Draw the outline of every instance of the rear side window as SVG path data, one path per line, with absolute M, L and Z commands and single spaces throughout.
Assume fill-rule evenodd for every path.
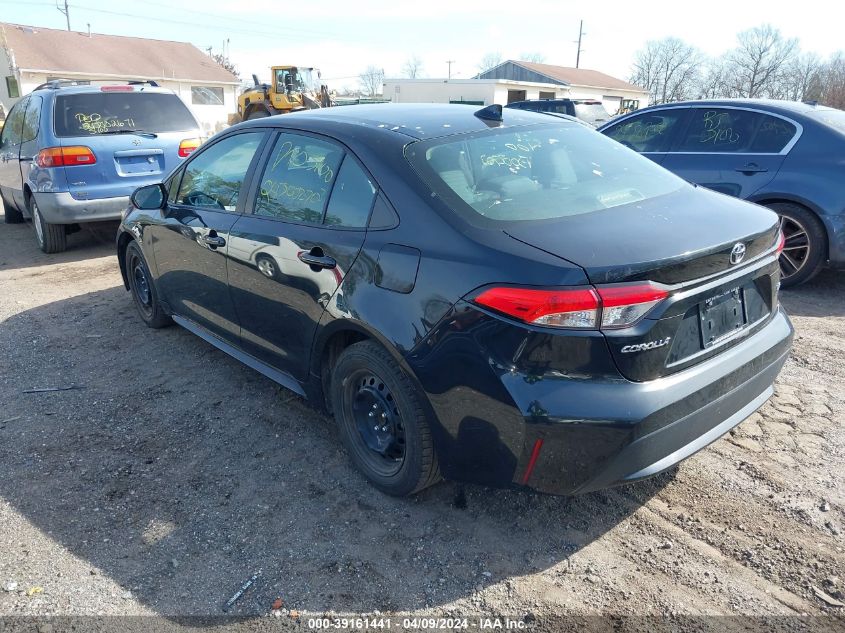
M 324 221 L 326 225 L 354 228 L 361 228 L 366 227 L 370 212 L 376 193 L 376 188 L 362 169 L 352 157 L 347 155 L 342 164 L 332 190 Z
M 95 136 L 119 131 L 138 130 L 160 133 L 195 130 L 198 126 L 185 104 L 174 94 L 133 91 L 129 92 L 97 92 L 56 96 L 54 120 L 56 136 L 63 137 Z
M 742 109 L 696 108 L 691 110 L 691 120 L 686 132 L 676 148 L 677 152 L 716 153 L 741 153 L 750 151 L 755 132 L 761 122 L 762 114 Z
M 341 147 L 312 137 L 296 134 L 282 133 L 278 137 L 260 182 L 259 196 L 254 208 L 254 214 L 295 222 L 322 224 L 325 208 L 345 152 Z
M 476 133 L 457 141 L 455 136 L 411 144 L 406 155 L 429 186 L 454 210 L 481 225 L 558 218 L 587 213 L 638 202 L 676 191 L 684 186 L 683 181 L 644 157 L 577 123 L 517 129 L 507 128 Z
M 750 151 L 758 153 L 780 153 L 794 137 L 797 132 L 796 126 L 791 122 L 781 118 L 767 115 L 760 115 L 761 119 L 760 123 L 751 145 Z
M 40 117 L 42 105 L 42 97 L 34 95 L 29 98 L 24 118 L 21 135 L 21 142 L 24 143 L 35 140 L 38 135 Z
M 664 111 L 644 113 L 630 118 L 602 132 L 603 133 L 626 146 L 639 152 L 665 152 L 669 150 L 672 137 L 679 124 L 683 119 L 686 109 L 669 109 Z
M 185 166 L 176 202 L 185 205 L 235 213 L 241 188 L 252 161 L 264 135 L 263 131 L 232 135 L 204 149 Z

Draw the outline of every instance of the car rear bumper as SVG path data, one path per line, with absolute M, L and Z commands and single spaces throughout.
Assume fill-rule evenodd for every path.
M 526 418 L 526 424 L 533 428 L 527 434 L 522 456 L 515 472 L 515 483 L 549 493 L 579 494 L 646 478 L 665 471 L 715 441 L 756 411 L 773 394 L 773 384 L 788 356 L 794 331 L 786 315 L 779 309 L 767 326 L 739 345 L 706 362 L 665 378 L 643 383 L 592 384 L 584 396 L 594 403 L 598 419 L 573 421 L 568 413 L 566 400 L 546 398 L 547 422 L 538 425 L 535 418 Z M 542 441 L 531 470 L 529 464 L 538 440 Z
M 113 220 L 119 220 L 129 204 L 129 196 L 84 200 L 76 200 L 69 192 L 51 193 L 40 192 L 33 194 L 38 205 L 38 209 L 46 222 L 53 224 L 66 224 Z

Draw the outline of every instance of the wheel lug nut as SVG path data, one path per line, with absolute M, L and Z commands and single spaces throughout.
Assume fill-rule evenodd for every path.
M 372 412 L 369 412 L 368 416 L 371 418 L 373 418 L 375 414 L 371 411 Z
M 384 432 L 385 432 L 389 429 L 388 428 L 387 426 L 383 426 L 382 428 L 381 426 L 381 430 Z
M 379 426 L 377 425 L 375 425 L 374 428 L 375 431 L 378 431 L 379 430 Z
M 385 419 L 387 418 L 387 416 L 386 412 L 382 412 L 381 415 L 382 418 Z

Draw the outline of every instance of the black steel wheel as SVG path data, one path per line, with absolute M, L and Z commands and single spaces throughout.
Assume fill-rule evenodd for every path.
M 135 304 L 142 319 L 147 326 L 156 329 L 169 325 L 173 322 L 168 315 L 164 313 L 159 303 L 154 283 L 140 248 L 136 242 L 132 241 L 127 247 L 125 257 L 125 264 L 131 293 Z
M 414 384 L 388 352 L 371 340 L 350 345 L 340 356 L 332 372 L 330 388 L 332 406 L 342 440 L 356 466 L 374 486 L 386 493 L 396 496 L 409 495 L 435 483 L 439 476 L 426 410 Z
M 826 236 L 821 223 L 812 211 L 792 203 L 777 203 L 769 206 L 780 215 L 780 228 L 784 235 L 785 241 L 784 249 L 779 258 L 782 287 L 792 287 L 807 281 L 817 274 L 824 263 L 826 248 Z

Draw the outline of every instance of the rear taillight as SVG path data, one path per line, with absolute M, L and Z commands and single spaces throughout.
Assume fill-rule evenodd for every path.
M 183 158 L 187 157 L 197 149 L 201 145 L 201 140 L 197 138 L 192 139 L 186 139 L 181 141 L 179 147 L 178 151 L 178 155 Z
M 90 148 L 86 146 L 69 146 L 67 147 L 50 147 L 40 150 L 35 159 L 36 164 L 40 167 L 45 168 L 65 166 L 90 165 L 97 162 L 96 157 Z
M 595 329 L 602 328 L 613 329 L 631 326 L 641 319 L 651 309 L 668 296 L 668 291 L 650 282 L 635 284 L 568 289 L 548 290 L 508 287 L 495 287 L 486 289 L 474 299 L 475 303 L 527 323 L 560 328 Z
M 778 256 L 784 251 L 785 245 L 785 236 L 783 232 L 779 230 L 777 241 L 776 252 Z

